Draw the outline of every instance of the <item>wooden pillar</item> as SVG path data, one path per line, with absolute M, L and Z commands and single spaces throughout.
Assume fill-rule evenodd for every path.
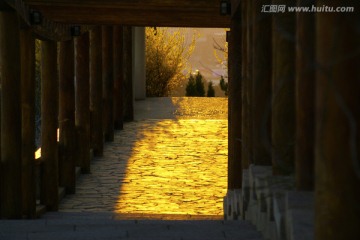
M 243 47 L 244 57 L 244 61 L 242 79 L 243 77 L 242 84 L 242 136 L 242 163 L 243 169 L 247 169 L 249 166 L 249 164 L 253 162 L 252 147 L 252 107 L 252 81 L 253 83 L 252 74 L 253 65 L 252 67 L 253 50 L 252 48 L 253 44 L 253 40 L 252 31 L 253 26 L 252 11 L 253 1 L 243 1 L 243 19 L 244 17 L 242 28 L 243 26 Z
M 273 71 L 272 76 L 272 141 L 273 150 L 272 148 L 273 173 L 276 175 L 285 175 L 293 173 L 294 169 L 294 154 L 295 132 L 295 13 L 287 12 L 281 13 L 273 14 L 272 39 L 273 49 L 272 67 Z M 285 5 L 289 2 L 285 0 L 273 0 L 272 5 Z
M 75 39 L 75 63 L 76 85 L 75 91 L 76 104 L 76 108 L 75 123 L 77 131 L 77 138 L 78 142 L 77 144 L 78 160 L 77 164 L 81 167 L 83 173 L 90 173 L 90 96 L 89 61 L 89 34 L 85 33 Z
M 233 17 L 231 21 L 231 28 L 229 43 L 229 62 L 230 66 L 229 79 L 229 112 L 230 110 L 229 119 L 229 147 L 228 170 L 228 189 L 241 189 L 242 185 L 242 169 L 241 146 L 241 142 L 239 141 L 241 138 L 241 121 L 242 123 L 241 114 L 241 110 L 242 106 L 241 101 L 241 73 L 240 69 L 242 52 L 241 51 L 242 33 L 240 13 L 238 11 Z
M 113 61 L 114 69 L 113 67 L 114 73 L 114 128 L 117 130 L 122 130 L 123 128 L 123 100 L 123 82 L 124 78 L 123 71 L 123 27 L 119 26 L 115 26 L 113 30 Z
M 360 140 L 360 93 L 360 17 L 359 13 L 360 1 L 332 1 L 320 0 L 316 2 L 320 8 L 322 5 L 337 7 L 354 7 L 354 12 L 334 13 L 316 13 L 316 61 L 317 65 L 316 78 L 316 112 L 315 161 L 315 240 L 325 239 L 329 240 L 342 239 L 358 239 L 360 235 L 360 163 L 359 158 Z
M 21 148 L 22 145 L 21 134 L 22 125 L 21 120 L 21 76 L 20 39 L 20 32 L 17 12 L 9 11 L 7 12 L 0 12 L 0 58 L 1 80 L 2 95 L 1 96 L 1 146 L 0 201 L 0 216 L 3 218 L 22 218 L 22 189 L 21 172 L 22 167 Z
M 91 122 L 91 146 L 94 152 L 94 156 L 102 156 L 103 154 L 104 141 L 103 132 L 103 124 L 102 115 L 103 111 L 102 88 L 102 38 L 101 27 L 96 27 L 90 31 L 90 100 Z
M 58 192 L 59 181 L 58 172 L 59 174 L 58 165 L 58 148 L 57 139 L 58 117 L 58 96 L 59 92 L 58 87 L 57 60 L 57 44 L 53 41 L 42 41 L 41 44 L 41 118 L 41 158 L 43 166 L 42 178 L 41 181 L 42 182 L 41 197 L 42 203 L 46 206 L 49 211 L 54 211 L 58 210 L 59 199 Z
M 134 119 L 134 100 L 133 95 L 132 66 L 132 27 L 126 26 L 128 27 L 124 27 L 123 45 L 124 51 L 123 59 L 124 67 L 123 69 L 124 73 L 124 121 L 133 121 Z
M 103 119 L 104 127 L 104 133 L 105 141 L 114 141 L 114 84 L 113 53 L 113 27 L 109 26 L 102 26 L 102 68 L 103 91 L 104 107 L 103 105 L 104 110 L 103 114 L 104 120 Z
M 247 55 L 249 54 L 248 49 L 248 37 L 247 39 L 248 32 L 247 27 L 248 29 L 248 14 L 247 10 L 249 3 L 248 1 L 241 1 L 240 6 L 241 4 L 241 19 L 242 25 L 241 34 L 242 32 L 241 39 L 242 37 L 241 45 L 242 57 L 240 67 L 241 65 L 241 110 L 240 109 L 237 111 L 241 111 L 241 150 L 242 165 L 243 169 L 247 169 L 249 165 L 247 148 L 246 147 L 248 134 L 247 129 L 247 105 L 246 107 L 247 99 L 246 100 L 247 92 L 247 86 L 248 80 L 247 82 L 248 72 L 248 59 Z
M 314 13 L 297 13 L 297 18 L 296 22 L 297 26 L 296 37 L 296 86 L 295 90 L 296 100 L 296 135 L 295 160 L 296 186 L 298 190 L 314 190 L 314 184 L 314 118 L 315 84 L 315 50 L 314 46 L 315 36 L 315 28 Z M 298 6 L 308 6 L 310 7 L 315 4 L 315 0 L 309 1 L 298 0 Z
M 28 28 L 21 30 L 20 34 L 21 54 L 21 88 L 22 128 L 22 144 L 21 148 L 22 152 L 22 183 L 23 215 L 34 219 L 36 210 L 36 194 L 35 171 L 35 158 L 34 153 L 36 149 L 35 146 L 35 40 L 32 31 Z
M 252 121 L 253 125 L 252 128 L 253 160 L 255 165 L 271 165 L 270 123 L 271 119 L 271 61 L 272 57 L 271 44 L 271 14 L 269 13 L 261 12 L 262 6 L 271 4 L 271 0 L 261 0 L 257 1 L 253 1 L 252 13 L 253 25 L 253 51 L 252 56 L 253 66 L 252 70 L 253 78 L 250 84 L 252 84 Z
M 65 187 L 67 193 L 75 193 L 75 166 L 77 147 L 75 146 L 76 142 L 75 117 L 75 105 L 74 72 L 74 42 L 70 39 L 69 41 L 60 42 L 59 59 L 59 130 L 60 134 L 59 139 L 59 182 L 60 186 Z

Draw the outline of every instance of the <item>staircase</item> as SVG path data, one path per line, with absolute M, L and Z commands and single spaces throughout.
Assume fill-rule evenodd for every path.
M 253 240 L 263 240 L 261 234 L 257 232 L 254 226 L 247 222 L 243 221 L 202 220 L 125 220 L 118 217 L 112 213 L 67 213 L 55 212 L 45 214 L 41 219 L 33 220 L 0 220 L 0 240 L 15 240 L 113 240 L 117 239 L 156 240 L 168 239 L 185 240 L 216 240 L 220 239 Z

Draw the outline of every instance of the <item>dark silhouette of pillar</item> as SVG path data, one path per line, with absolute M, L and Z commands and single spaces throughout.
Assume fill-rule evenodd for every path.
M 75 112 L 75 104 L 74 59 L 74 42 L 70 39 L 69 41 L 60 42 L 59 55 L 59 134 L 60 132 L 59 141 L 59 185 L 65 188 L 67 193 L 75 193 L 75 187 L 76 183 L 75 174 L 75 169 L 76 153 L 78 149 L 76 146 Z
M 35 158 L 34 154 L 35 150 L 35 40 L 32 32 L 30 28 L 25 28 L 20 31 L 21 57 L 21 97 L 22 119 L 22 144 L 21 148 L 22 152 L 22 184 L 23 214 L 29 218 L 35 218 L 36 202 L 36 194 L 35 171 Z
M 297 18 L 296 22 L 297 26 L 296 35 L 296 86 L 295 90 L 296 102 L 296 134 L 295 157 L 296 186 L 298 190 L 314 190 L 314 131 L 315 127 L 314 116 L 315 88 L 315 49 L 314 45 L 315 37 L 315 17 L 313 13 L 297 13 Z M 315 4 L 315 0 L 309 1 L 298 0 L 298 6 L 308 6 L 310 7 Z
M 325 239 L 329 240 L 342 239 L 357 239 L 360 235 L 360 162 L 359 158 L 360 140 L 360 113 L 359 109 L 360 103 L 360 28 L 359 1 L 332 1 L 321 0 L 317 1 L 319 7 L 324 5 L 335 7 L 354 7 L 355 12 L 331 13 L 316 13 L 316 20 L 316 112 L 315 161 L 315 240 Z
M 41 149 L 42 171 L 43 169 L 41 184 L 42 182 L 41 197 L 42 203 L 46 206 L 49 211 L 54 211 L 58 210 L 59 199 L 58 192 L 59 181 L 58 156 L 57 130 L 58 126 L 58 97 L 59 93 L 58 84 L 57 61 L 57 44 L 53 41 L 42 41 L 41 44 L 41 118 Z
M 124 65 L 123 69 L 124 73 L 124 121 L 133 121 L 134 119 L 134 101 L 133 92 L 132 67 L 132 27 L 127 26 L 123 28 L 124 33 L 123 40 L 124 40 L 123 45 L 124 50 L 123 61 Z
M 241 151 L 242 165 L 243 169 L 247 169 L 249 165 L 249 149 L 248 142 L 249 138 L 248 113 L 248 103 L 247 99 L 248 95 L 249 59 L 248 55 L 250 54 L 248 45 L 249 37 L 248 39 L 249 32 L 248 27 L 249 29 L 249 13 L 248 11 L 249 1 L 243 1 L 239 4 L 241 4 L 241 17 L 242 27 L 241 31 L 242 35 L 242 41 L 239 47 L 242 48 L 242 57 L 240 67 L 241 65 L 241 80 L 240 78 L 241 86 L 241 129 L 242 127 L 241 133 L 241 137 L 236 140 L 241 142 Z
M 90 31 L 90 100 L 91 122 L 91 146 L 94 152 L 94 156 L 102 156 L 103 154 L 104 141 L 103 130 L 103 115 L 102 82 L 102 36 L 101 27 L 96 27 Z
M 243 99 L 242 103 L 243 105 L 242 111 L 243 111 L 242 131 L 243 135 L 242 140 L 242 155 L 243 153 L 242 162 L 243 168 L 246 169 L 249 167 L 249 164 L 253 163 L 253 154 L 252 150 L 253 144 L 252 125 L 253 127 L 252 118 L 252 111 L 253 113 L 252 105 L 253 99 L 252 99 L 253 65 L 253 27 L 254 25 L 252 16 L 253 16 L 252 8 L 254 4 L 253 1 L 247 1 L 244 5 L 244 17 L 247 19 L 244 21 L 243 28 L 244 38 L 246 38 L 243 43 L 244 48 L 246 60 L 244 65 L 245 71 L 243 75 L 243 85 L 242 89 Z
M 78 139 L 77 148 L 78 155 L 77 157 L 78 163 L 81 168 L 83 173 L 90 173 L 90 106 L 90 88 L 89 65 L 89 34 L 85 33 L 75 39 L 75 64 L 76 86 L 75 91 L 76 105 L 75 124 L 77 131 L 77 141 Z
M 241 110 L 242 106 L 241 101 L 241 71 L 240 71 L 242 52 L 241 53 L 242 32 L 240 12 L 237 12 L 233 17 L 231 21 L 231 28 L 229 43 L 229 120 L 229 147 L 228 170 L 228 189 L 241 189 L 242 183 L 242 168 L 241 147 L 241 143 L 240 141 L 242 132 L 241 127 L 242 118 L 241 117 Z
M 272 148 L 273 173 L 276 175 L 287 175 L 293 173 L 294 169 L 294 156 L 295 134 L 295 13 L 285 11 L 285 13 L 281 13 L 273 14 L 272 39 L 273 50 L 272 67 L 272 125 L 271 129 L 272 133 Z M 289 1 L 283 0 L 273 0 L 272 5 L 287 5 Z
M 115 26 L 113 29 L 113 61 L 114 69 L 113 67 L 114 73 L 114 128 L 117 130 L 123 130 L 123 113 L 124 109 L 123 104 L 123 83 L 124 79 L 123 68 L 123 26 Z
M 103 94 L 104 104 L 103 108 L 104 110 L 103 114 L 104 120 L 103 119 L 104 127 L 104 133 L 105 141 L 114 141 L 114 84 L 113 53 L 113 27 L 109 26 L 102 26 L 102 64 L 103 68 L 102 70 L 103 90 Z
M 252 120 L 253 152 L 252 150 L 253 160 L 256 165 L 271 165 L 271 150 L 270 139 L 271 135 L 270 131 L 271 113 L 271 61 L 272 57 L 271 44 L 271 14 L 269 13 L 261 12 L 262 6 L 271 4 L 271 0 L 260 0 L 258 1 L 253 1 L 252 13 L 253 25 L 253 51 L 252 55 L 253 69 L 252 68 L 253 78 L 250 84 L 252 84 Z
M 18 18 L 16 12 L 10 11 L 5 12 L 0 12 L 0 51 L 1 85 L 2 90 L 1 99 L 1 160 L 0 165 L 1 169 L 0 176 L 0 216 L 4 218 L 21 218 L 22 214 L 22 192 L 21 169 L 22 165 L 21 150 L 22 143 L 21 134 L 21 81 L 20 32 Z

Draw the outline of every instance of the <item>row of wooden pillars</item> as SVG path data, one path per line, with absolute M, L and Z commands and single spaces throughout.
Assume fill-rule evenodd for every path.
M 59 205 L 59 188 L 65 188 L 67 193 L 75 193 L 75 181 L 76 167 L 80 167 L 83 173 L 89 173 L 92 154 L 102 156 L 105 141 L 114 141 L 114 131 L 123 129 L 124 119 L 133 120 L 132 71 L 132 27 L 104 26 L 94 28 L 78 37 L 62 42 L 41 40 L 41 159 L 40 202 L 49 210 L 57 210 Z M 35 37 L 30 27 L 21 28 L 18 14 L 14 11 L 0 12 L 1 113 L 0 218 L 32 218 L 36 216 L 35 143 Z
M 358 127 L 360 123 L 360 112 L 357 108 L 360 104 L 360 77 L 359 67 L 360 61 L 359 36 L 360 18 L 358 13 L 272 13 L 261 11 L 264 6 L 289 4 L 284 0 L 261 0 L 257 1 L 242 1 L 232 19 L 229 44 L 229 75 L 230 79 L 229 118 L 229 189 L 240 189 L 242 185 L 242 170 L 248 168 L 250 164 L 272 166 L 274 175 L 294 175 L 297 191 L 315 191 L 316 239 L 350 239 L 360 236 L 360 189 L 360 162 L 357 154 L 360 148 L 360 131 Z M 360 4 L 352 1 L 337 3 L 321 0 L 315 2 L 298 0 L 297 6 L 352 6 L 356 9 L 360 9 Z

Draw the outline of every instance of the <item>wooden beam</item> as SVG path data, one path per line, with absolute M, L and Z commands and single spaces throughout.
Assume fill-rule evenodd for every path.
M 21 30 L 20 34 L 21 54 L 21 87 L 22 123 L 22 170 L 23 214 L 29 218 L 35 218 L 36 206 L 36 194 L 35 171 L 35 155 L 34 157 L 35 147 L 35 41 L 31 29 L 26 28 Z
M 103 95 L 104 103 L 103 110 L 104 122 L 103 120 L 104 126 L 104 133 L 105 141 L 113 141 L 114 139 L 114 88 L 113 50 L 113 27 L 109 26 L 102 26 L 102 65 Z
M 58 210 L 59 199 L 58 192 L 59 181 L 58 172 L 59 174 L 58 165 L 58 146 L 57 139 L 58 117 L 58 98 L 59 92 L 58 88 L 57 53 L 57 46 L 56 42 L 50 41 L 41 41 L 41 119 L 41 159 L 43 163 L 43 170 L 41 182 L 42 183 L 41 198 L 42 203 L 46 206 L 49 211 L 54 211 Z
M 272 68 L 273 72 L 272 81 L 272 140 L 273 152 L 272 150 L 273 172 L 276 175 L 286 175 L 294 172 L 294 154 L 295 132 L 295 40 L 295 14 L 290 12 L 286 12 L 279 14 L 273 14 L 272 39 L 273 49 Z M 285 0 L 272 0 L 272 4 L 277 5 L 285 5 L 289 2 Z
M 59 55 L 59 128 L 60 132 L 59 141 L 59 181 L 61 187 L 65 187 L 67 193 L 75 193 L 75 187 L 76 183 L 75 174 L 75 166 L 77 147 L 76 148 L 75 119 L 75 108 L 74 67 L 74 44 L 73 40 L 60 42 Z
M 259 0 L 253 2 L 253 6 L 252 10 L 253 16 L 253 63 L 253 70 L 252 68 L 253 80 L 251 81 L 252 87 L 252 99 L 253 103 L 252 108 L 252 120 L 253 126 L 252 130 L 253 142 L 253 160 L 255 165 L 271 165 L 270 123 L 271 117 L 271 60 L 272 56 L 271 45 L 271 19 L 272 15 L 268 13 L 263 13 L 259 10 L 264 5 L 270 5 L 272 0 Z
M 295 165 L 296 181 L 296 186 L 298 190 L 306 190 L 310 191 L 314 189 L 314 136 L 315 124 L 314 120 L 315 108 L 315 49 L 314 45 L 315 37 L 315 17 L 314 13 L 297 13 L 296 49 L 296 125 Z M 310 7 L 315 4 L 315 1 L 307 1 L 297 0 L 298 6 L 306 6 Z
M 32 9 L 22 0 L 3 0 L 0 6 L 5 11 L 11 11 L 16 10 L 23 26 L 31 27 L 34 34 L 36 34 L 39 39 L 48 40 L 62 41 L 71 39 L 70 28 L 71 30 L 71 25 L 61 24 L 63 23 L 55 22 L 47 18 L 42 15 L 41 22 L 35 25 L 32 24 L 30 20 L 30 16 Z
M 7 12 L 0 12 L 0 54 L 1 86 L 2 90 L 1 99 L 1 161 L 0 165 L 1 169 L 0 178 L 0 216 L 3 218 L 22 218 L 22 185 L 21 174 L 22 164 L 21 151 L 22 141 L 21 139 L 22 135 L 21 131 L 22 127 L 21 102 L 21 73 L 20 42 L 20 32 L 17 12 L 12 11 Z
M 124 42 L 123 44 L 124 52 L 123 58 L 124 68 L 123 67 L 124 75 L 124 121 L 133 121 L 134 119 L 134 104 L 133 89 L 132 62 L 132 27 L 124 27 L 124 34 L 123 38 Z
M 325 239 L 329 240 L 342 239 L 357 239 L 360 235 L 360 193 L 359 189 L 360 183 L 360 163 L 359 158 L 360 140 L 360 113 L 359 109 L 360 103 L 360 36 L 359 31 L 360 21 L 359 11 L 360 7 L 360 1 L 332 1 L 321 0 L 317 1 L 319 7 L 324 5 L 334 7 L 354 7 L 355 12 L 341 13 L 316 13 L 316 42 L 315 46 L 316 52 L 316 101 L 315 172 L 315 240 Z
M 77 144 L 78 150 L 77 148 L 78 155 L 77 160 L 78 160 L 77 164 L 81 167 L 83 173 L 90 173 L 90 101 L 90 95 L 89 64 L 89 33 L 80 36 L 75 39 L 75 57 L 76 91 L 75 95 L 76 99 L 76 108 L 75 123 L 77 130 Z
M 123 70 L 123 26 L 114 26 L 113 31 L 113 48 L 114 82 L 114 128 L 117 130 L 123 130 L 123 103 L 123 83 L 124 79 Z
M 187 0 L 180 1 L 172 0 L 166 1 L 154 0 L 128 1 L 130 0 L 115 1 L 111 0 L 103 1 L 77 1 L 61 0 L 55 1 L 43 0 L 25 0 L 32 8 L 43 12 L 44 16 L 57 22 L 71 24 L 75 23 L 82 24 L 126 25 L 143 26 L 166 26 L 199 27 L 229 27 L 230 21 L 230 16 L 220 16 L 220 5 L 218 0 L 199 0 L 195 1 Z M 207 20 L 211 17 L 211 21 Z
M 96 27 L 90 31 L 90 100 L 91 122 L 91 146 L 94 152 L 94 156 L 102 156 L 103 152 L 104 143 L 103 130 L 103 112 L 102 108 L 103 106 L 102 91 L 103 87 L 102 86 L 102 36 L 101 27 Z

